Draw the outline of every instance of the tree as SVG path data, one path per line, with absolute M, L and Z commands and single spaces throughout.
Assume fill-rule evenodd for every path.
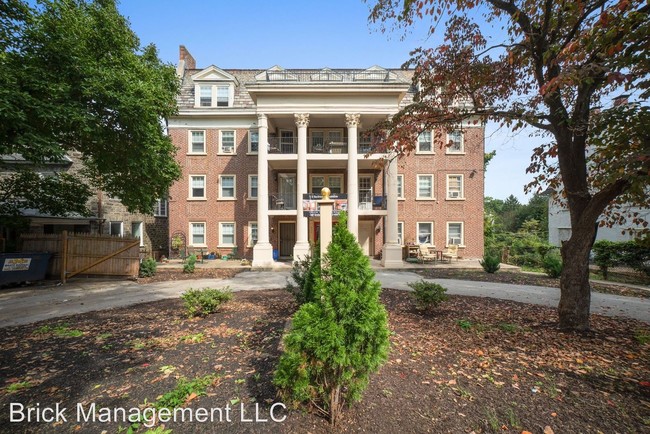
M 571 218 L 572 236 L 561 248 L 565 266 L 561 276 L 560 325 L 562 329 L 583 330 L 589 328 L 590 293 L 588 259 L 596 232 L 596 221 L 614 200 L 645 204 L 650 176 L 650 158 L 647 123 L 649 111 L 643 104 L 612 105 L 607 96 L 625 90 L 641 100 L 650 96 L 650 31 L 649 4 L 642 0 L 588 0 L 577 2 L 558 0 L 488 0 L 472 2 L 445 0 L 377 0 L 369 16 L 372 21 L 408 28 L 421 19 L 430 19 L 430 31 L 434 32 L 439 22 L 447 21 L 444 42 L 438 48 L 417 48 L 406 66 L 414 66 L 414 80 L 419 90 L 413 102 L 381 127 L 387 130 L 386 146 L 395 141 L 406 150 L 411 149 L 421 128 L 457 129 L 461 122 L 494 120 L 514 128 L 530 125 L 547 138 L 548 143 L 535 149 L 528 171 L 537 174 L 528 191 L 562 187 Z M 503 28 L 503 35 L 486 38 L 481 30 L 491 26 Z M 447 145 L 439 138 L 440 147 Z
M 284 398 L 297 402 L 309 401 L 330 418 L 331 423 L 335 424 L 344 405 L 360 400 L 361 394 L 368 384 L 370 374 L 378 369 L 387 358 L 389 342 L 388 337 L 387 314 L 379 299 L 381 286 L 354 236 L 348 231 L 346 215 L 342 213 L 334 229 L 332 239 L 323 262 L 322 273 L 316 275 L 316 293 L 321 296 L 302 305 L 293 318 L 291 330 L 284 339 L 285 351 L 281 357 L 274 380 Z
M 61 215 L 70 210 L 83 210 L 93 188 L 100 188 L 112 196 L 119 197 L 129 211 L 151 212 L 155 200 L 165 195 L 171 183 L 180 176 L 180 169 L 174 159 L 175 149 L 164 130 L 163 121 L 176 112 L 176 97 L 180 86 L 173 66 L 161 63 L 153 45 L 142 48 L 126 19 L 119 14 L 114 0 L 39 0 L 33 9 L 22 0 L 5 0 L 0 5 L 0 132 L 0 154 L 20 154 L 35 165 L 32 169 L 21 171 L 2 185 L 3 192 L 22 177 L 31 178 L 40 165 L 59 160 L 68 152 L 78 152 L 81 156 L 84 170 L 64 176 L 51 177 L 46 187 L 57 187 L 61 195 L 49 195 L 46 188 L 34 189 L 28 199 L 29 205 L 44 212 Z M 6 203 L 17 203 L 26 198 L 2 196 Z M 67 209 L 55 204 L 65 197 Z M 17 207 L 8 205 L 2 212 L 16 211 Z

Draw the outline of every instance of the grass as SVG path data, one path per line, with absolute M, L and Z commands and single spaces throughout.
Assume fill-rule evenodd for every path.
M 648 330 L 638 330 L 635 334 L 634 338 L 639 344 L 644 345 L 650 343 L 650 331 Z
M 183 342 L 202 343 L 205 338 L 205 334 L 201 332 L 198 333 L 185 335 L 179 339 Z
M 23 381 L 21 382 L 16 382 L 11 384 L 7 386 L 5 390 L 9 393 L 14 393 L 24 389 L 30 388 L 33 385 L 28 381 Z
M 84 335 L 83 331 L 75 329 L 71 329 L 68 324 L 64 323 L 56 326 L 46 325 L 42 326 L 35 330 L 34 334 L 52 334 L 57 337 L 66 338 L 79 337 Z
M 154 404 L 154 407 L 158 409 L 164 408 L 173 409 L 184 406 L 190 395 L 201 396 L 206 394 L 207 387 L 211 385 L 218 377 L 216 374 L 211 374 L 205 376 L 196 378 L 192 380 L 188 380 L 184 378 L 180 378 L 175 388 L 158 398 Z

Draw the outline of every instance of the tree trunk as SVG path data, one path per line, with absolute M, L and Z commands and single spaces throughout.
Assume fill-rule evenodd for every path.
M 570 239 L 563 244 L 561 251 L 563 266 L 560 283 L 561 295 L 558 309 L 560 330 L 589 330 L 590 302 L 591 290 L 589 280 L 589 255 L 593 242 L 594 235 L 596 230 L 594 225 L 573 227 Z

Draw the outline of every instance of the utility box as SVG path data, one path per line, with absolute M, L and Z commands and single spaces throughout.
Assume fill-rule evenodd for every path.
M 36 253 L 8 253 L 0 254 L 0 286 L 14 283 L 18 283 L 26 281 L 32 281 L 43 280 L 47 271 L 49 260 L 53 254 L 46 252 L 42 253 L 38 252 Z

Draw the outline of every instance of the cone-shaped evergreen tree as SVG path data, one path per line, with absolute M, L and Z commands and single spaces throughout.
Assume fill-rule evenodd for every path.
M 279 387 L 283 397 L 296 403 L 310 401 L 335 423 L 344 404 L 358 401 L 369 380 L 370 374 L 378 369 L 387 358 L 389 342 L 388 337 L 387 314 L 379 299 L 381 288 L 380 283 L 374 279 L 375 275 L 355 238 L 347 229 L 347 216 L 343 212 L 333 232 L 333 238 L 323 262 L 323 270 L 316 282 L 316 293 L 320 294 L 320 299 L 302 305 L 293 318 L 292 328 L 285 338 L 285 352 L 282 356 L 275 377 L 275 384 Z

